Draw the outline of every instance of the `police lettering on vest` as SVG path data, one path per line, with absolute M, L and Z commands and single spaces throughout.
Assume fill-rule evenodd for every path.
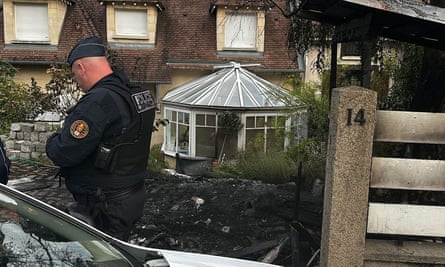
M 140 113 L 147 111 L 154 108 L 156 106 L 155 103 L 155 102 L 149 90 L 148 90 L 133 94 L 132 93 L 132 98 L 136 107 L 137 112 Z

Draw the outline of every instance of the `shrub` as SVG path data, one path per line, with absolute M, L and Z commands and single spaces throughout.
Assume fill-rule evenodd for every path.
M 241 153 L 237 158 L 234 169 L 238 172 L 239 176 L 245 179 L 258 180 L 268 183 L 277 184 L 285 183 L 291 181 L 291 177 L 296 174 L 297 169 L 294 161 L 290 159 L 282 152 L 272 152 L 267 154 L 261 153 L 256 154 L 248 153 Z
M 324 182 L 325 176 L 325 168 L 327 147 L 329 126 L 328 114 L 329 112 L 329 100 L 327 94 L 316 94 L 321 90 L 321 86 L 316 84 L 309 83 L 307 84 L 302 84 L 300 88 L 294 92 L 307 105 L 308 133 L 308 138 L 289 147 L 286 153 L 287 157 L 293 160 L 295 165 L 302 164 L 302 173 L 304 180 L 303 186 L 307 189 L 309 189 L 317 178 Z
M 164 160 L 164 156 L 161 150 L 161 145 L 159 144 L 154 144 L 150 150 L 150 153 L 148 163 L 148 169 L 150 173 L 158 173 L 162 172 L 163 169 L 167 168 L 167 166 Z
M 73 78 L 70 66 L 67 64 L 60 64 L 54 63 L 47 71 L 51 76 L 51 80 L 47 83 L 46 88 L 47 93 L 52 96 L 56 104 L 55 109 L 62 117 L 66 116 L 69 109 L 76 104 L 83 94 L 78 85 Z
M 316 179 L 324 180 L 325 172 L 326 158 L 327 148 L 327 144 L 316 139 L 308 139 L 290 148 L 286 152 L 289 158 L 293 159 L 297 163 L 302 163 L 302 172 L 304 180 L 303 187 L 308 190 L 312 187 L 313 184 Z
M 11 123 L 16 122 L 25 121 L 33 119 L 43 111 L 53 109 L 55 105 L 52 97 L 44 93 L 33 78 L 31 78 L 31 84 L 16 83 L 13 79 L 17 71 L 11 64 L 0 61 L 0 133 L 5 133 L 9 131 L 10 125 Z

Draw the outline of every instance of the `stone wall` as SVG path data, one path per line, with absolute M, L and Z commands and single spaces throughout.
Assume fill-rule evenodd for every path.
M 28 123 L 23 122 L 19 123 L 12 123 L 9 137 L 4 141 L 8 157 L 12 159 L 16 158 L 25 159 L 47 159 L 45 149 L 46 141 L 51 134 L 53 134 L 60 125 L 49 122 L 38 122 Z

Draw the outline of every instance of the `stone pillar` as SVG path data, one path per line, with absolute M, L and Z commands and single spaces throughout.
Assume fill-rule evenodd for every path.
M 331 97 L 331 101 L 328 150 L 327 155 L 322 233 L 320 262 L 322 266 L 330 266 L 335 267 L 342 266 L 355 267 L 364 265 L 364 257 L 367 217 L 368 198 L 373 136 L 375 124 L 377 93 L 361 87 L 351 86 L 352 87 L 335 88 Z

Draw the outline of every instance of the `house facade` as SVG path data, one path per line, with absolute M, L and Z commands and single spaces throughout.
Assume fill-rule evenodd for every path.
M 93 35 L 103 38 L 109 47 L 113 65 L 124 70 L 132 81 L 145 85 L 153 91 L 159 103 L 162 98 L 170 89 L 213 72 L 213 66 L 231 61 L 260 65 L 249 70 L 275 84 L 285 87 L 288 74 L 301 74 L 304 68 L 296 63 L 294 51 L 288 49 L 287 36 L 290 20 L 283 15 L 287 8 L 285 0 L 274 1 L 276 5 L 264 0 L 135 0 L 129 1 L 101 0 L 3 0 L 0 20 L 3 27 L 0 36 L 0 57 L 19 69 L 16 80 L 23 82 L 30 82 L 32 76 L 42 88 L 48 82 L 50 77 L 46 70 L 55 62 L 64 63 L 71 48 L 81 39 Z M 162 143 L 162 129 L 153 135 L 153 143 Z M 162 107 L 159 106 L 158 118 L 163 118 Z

